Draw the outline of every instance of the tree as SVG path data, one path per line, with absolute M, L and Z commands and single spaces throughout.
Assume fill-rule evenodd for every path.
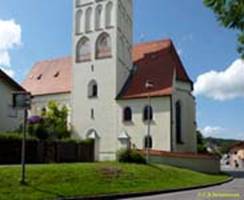
M 202 134 L 198 129 L 197 132 L 197 147 L 198 153 L 206 153 L 207 151 L 206 146 L 205 148 L 205 143 L 204 138 Z
M 60 139 L 69 137 L 70 135 L 69 131 L 68 130 L 68 125 L 67 121 L 68 115 L 68 110 L 66 106 L 60 107 L 58 103 L 54 101 L 50 101 L 48 104 L 48 107 L 46 111 L 42 113 L 42 116 L 44 120 L 45 125 L 44 125 L 51 138 L 56 138 Z
M 213 10 L 214 13 L 216 14 L 217 18 L 221 25 L 227 28 L 232 29 L 238 31 L 238 41 L 239 45 L 238 47 L 238 51 L 243 59 L 244 59 L 244 1 L 242 0 L 204 0 L 205 5 Z
M 33 116 L 29 118 L 28 123 L 29 123 L 28 130 L 29 134 L 38 138 L 42 140 L 51 139 L 61 139 L 70 137 L 70 133 L 68 129 L 68 125 L 67 121 L 68 115 L 68 110 L 66 106 L 61 107 L 59 104 L 54 101 L 50 101 L 48 104 L 48 108 L 43 110 L 41 114 L 41 116 Z

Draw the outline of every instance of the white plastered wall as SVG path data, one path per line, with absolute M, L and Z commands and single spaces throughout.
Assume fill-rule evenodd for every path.
M 20 125 L 23 124 L 23 118 L 24 112 L 22 111 L 16 111 L 16 112 L 11 108 L 12 102 L 12 93 L 16 90 L 3 80 L 0 80 L 0 92 L 1 96 L 0 105 L 0 132 L 13 131 L 14 131 L 19 128 Z
M 143 120 L 143 111 L 145 106 L 148 105 L 148 99 L 146 98 L 144 99 L 138 99 L 118 101 L 118 105 L 117 114 L 118 112 L 117 133 L 119 134 L 125 130 L 131 138 L 131 143 L 136 146 L 139 150 L 144 148 L 144 139 L 147 134 L 147 129 L 148 123 Z M 151 105 L 153 109 L 153 120 L 150 126 L 151 127 L 150 132 L 152 137 L 153 143 L 153 149 L 165 151 L 170 151 L 171 149 L 171 104 L 171 100 L 169 96 L 167 97 L 159 97 L 151 99 Z M 132 109 L 132 122 L 123 122 L 123 109 L 128 106 Z
M 196 136 L 196 119 L 195 112 L 196 114 L 195 106 L 196 108 L 195 102 L 195 98 L 192 96 L 191 91 L 191 84 L 189 83 L 184 82 L 180 81 L 176 81 L 175 84 L 175 90 L 172 98 L 174 103 L 173 106 L 173 110 L 174 114 L 173 121 L 174 126 L 173 127 L 173 132 L 174 137 L 173 142 L 173 151 L 180 152 L 196 152 L 197 148 L 196 143 L 197 145 Z M 177 144 L 176 139 L 176 134 L 175 111 L 175 105 L 177 101 L 180 101 L 182 112 L 181 111 L 182 116 L 181 117 L 182 121 L 181 125 L 182 129 L 182 140 L 183 144 Z

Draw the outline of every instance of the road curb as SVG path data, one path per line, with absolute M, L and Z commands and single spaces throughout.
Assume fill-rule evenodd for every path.
M 149 196 L 153 195 L 164 194 L 168 193 L 186 191 L 193 190 L 216 186 L 228 183 L 229 182 L 233 181 L 233 179 L 235 178 L 231 177 L 226 180 L 218 183 L 211 184 L 199 186 L 184 188 L 176 189 L 162 190 L 147 192 L 141 192 L 122 194 L 103 195 L 96 196 L 84 197 L 77 197 L 61 198 L 56 199 L 58 200 L 111 200 L 129 198 L 138 197 Z

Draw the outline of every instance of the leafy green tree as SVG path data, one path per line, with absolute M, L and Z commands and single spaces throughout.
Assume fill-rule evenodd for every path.
M 199 153 L 206 153 L 207 152 L 205 144 L 205 142 L 204 138 L 202 134 L 198 129 L 197 131 L 197 149 Z
M 60 139 L 69 137 L 70 135 L 69 131 L 68 130 L 68 125 L 67 121 L 68 115 L 68 110 L 66 106 L 64 106 L 60 107 L 60 106 L 57 102 L 53 101 L 51 101 L 48 103 L 48 107 L 46 111 L 42 113 L 42 116 L 44 120 L 44 126 L 48 133 L 51 138 L 56 138 Z
M 244 0 L 204 0 L 205 5 L 213 10 L 214 13 L 216 14 L 217 18 L 221 25 L 227 28 L 232 29 L 238 31 L 238 42 L 239 44 L 238 51 L 241 55 L 242 58 L 244 58 Z

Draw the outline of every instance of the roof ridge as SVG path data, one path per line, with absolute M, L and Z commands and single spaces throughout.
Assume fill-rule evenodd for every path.
M 66 55 L 66 56 L 51 58 L 49 58 L 44 60 L 40 60 L 35 62 L 34 65 L 45 62 L 53 62 L 67 59 L 71 59 L 73 57 L 71 56 Z
M 152 40 L 154 41 L 148 41 L 137 43 L 136 42 L 133 46 L 135 47 L 143 45 L 147 45 L 154 44 L 158 43 L 167 42 L 171 45 L 173 44 L 172 39 L 168 38 L 164 38 L 166 39 Z

